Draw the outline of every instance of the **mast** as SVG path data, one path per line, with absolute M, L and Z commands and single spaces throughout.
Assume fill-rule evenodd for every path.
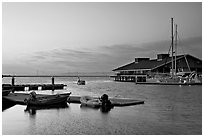
M 175 30 L 176 28 L 175 35 L 175 74 L 177 69 L 176 67 L 177 67 L 176 63 L 177 53 L 177 23 L 175 27 L 176 27 Z
M 174 68 L 173 55 L 174 52 L 173 48 L 174 42 L 173 29 L 173 18 L 171 18 L 171 24 L 172 30 L 171 34 L 172 34 L 171 40 L 172 54 L 172 75 L 171 73 L 172 77 L 173 79 L 174 73 L 173 75 Z

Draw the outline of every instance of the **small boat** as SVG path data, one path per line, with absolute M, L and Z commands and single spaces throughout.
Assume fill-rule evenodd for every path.
M 77 84 L 80 85 L 85 85 L 85 80 L 80 80 L 80 77 L 78 77 L 78 79 Z
M 85 80 L 78 80 L 77 83 L 79 85 L 85 85 Z
M 11 91 L 12 90 L 2 90 L 2 96 L 7 96 Z
M 101 101 L 98 99 L 88 96 L 82 96 L 80 99 L 81 105 L 95 108 L 99 108 L 101 105 Z
M 71 92 L 69 93 L 60 94 L 52 95 L 48 95 L 41 97 L 37 97 L 37 98 L 33 100 L 34 99 L 25 99 L 24 102 L 29 106 L 50 106 L 60 104 L 66 103 L 70 94 L 71 94 Z

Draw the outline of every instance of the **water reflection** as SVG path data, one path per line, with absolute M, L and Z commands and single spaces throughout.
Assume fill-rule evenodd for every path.
M 100 111 L 103 113 L 108 113 L 110 110 L 114 108 L 113 106 L 109 107 L 103 106 L 101 108 L 100 106 Z
M 6 111 L 5 110 L 10 108 L 16 105 L 15 103 L 8 101 L 3 99 L 2 102 L 2 111 Z
M 99 107 L 89 107 L 85 105 L 82 105 L 81 103 L 80 108 L 83 110 L 91 110 L 89 109 L 94 110 L 99 110 Z
M 3 102 L 2 107 L 2 111 L 6 111 L 5 110 L 10 108 L 16 105 L 15 103 L 8 104 L 4 104 Z
M 55 105 L 47 106 L 27 106 L 25 110 L 24 111 L 25 113 L 29 113 L 31 116 L 36 115 L 37 111 L 38 110 L 53 109 L 59 110 L 59 109 L 63 108 L 67 108 L 70 106 L 66 103 L 62 103 L 64 104 Z
M 102 107 L 103 106 L 99 107 L 91 107 L 83 105 L 80 105 L 80 108 L 84 110 L 91 110 L 89 109 L 95 110 L 99 110 L 103 113 L 109 113 L 111 109 L 115 108 L 113 107 L 104 107 L 106 106 Z
M 31 115 L 36 115 L 36 109 L 28 107 L 25 107 L 27 108 L 23 111 L 29 113 Z

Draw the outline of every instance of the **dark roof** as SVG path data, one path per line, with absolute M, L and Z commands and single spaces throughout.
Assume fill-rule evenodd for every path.
M 156 67 L 157 62 L 158 63 L 156 59 L 154 60 L 150 60 L 146 61 L 148 60 L 143 60 L 137 63 L 133 62 L 124 66 L 114 69 L 113 71 L 122 70 L 126 70 L 141 69 L 151 69 L 154 65 Z
M 144 60 L 140 61 L 137 63 L 133 62 L 128 64 L 121 67 L 119 67 L 113 70 L 113 71 L 126 70 L 144 69 L 154 69 L 167 64 L 170 63 L 171 63 L 171 57 L 169 57 L 164 59 L 160 61 L 156 60 L 158 59 Z M 186 57 L 183 55 L 178 55 L 177 58 L 177 60 L 182 59 L 180 58 Z M 195 66 L 195 63 L 191 61 L 192 62 L 188 62 L 190 66 Z M 196 59 L 198 59 L 192 56 L 187 54 L 186 56 L 190 56 L 191 57 Z M 200 60 L 199 58 L 198 60 Z

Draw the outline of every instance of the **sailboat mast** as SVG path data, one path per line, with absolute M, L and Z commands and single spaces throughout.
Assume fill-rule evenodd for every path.
M 173 18 L 171 18 L 171 22 L 172 32 L 171 31 L 172 35 L 171 41 L 172 53 L 172 72 L 171 70 L 172 74 L 171 73 L 173 79 L 174 73 L 173 75 L 174 68 L 173 55 L 174 51 L 173 48 L 174 42 L 173 29 Z
M 177 23 L 175 27 L 176 27 L 175 30 L 176 28 L 175 35 L 175 74 L 177 69 L 176 67 L 177 67 L 176 63 L 177 53 Z

